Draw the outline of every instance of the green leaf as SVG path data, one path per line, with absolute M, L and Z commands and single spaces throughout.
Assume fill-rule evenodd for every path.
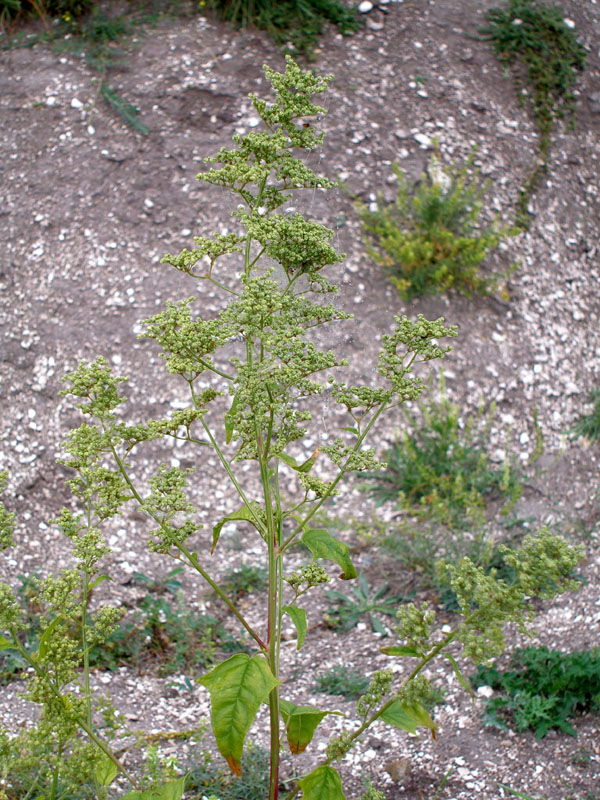
M 382 713 L 380 718 L 392 726 L 402 729 L 414 734 L 418 726 L 429 727 L 435 739 L 435 731 L 437 727 L 424 706 L 420 703 L 410 706 L 403 703 L 398 698 Z
M 341 779 L 337 771 L 331 767 L 327 766 L 320 766 L 304 778 L 298 781 L 298 785 L 301 789 L 303 794 L 303 800 L 346 800 L 342 787 Z
M 230 521 L 247 521 L 254 525 L 258 531 L 256 520 L 249 507 L 245 505 L 225 517 L 213 527 L 213 541 L 211 551 L 211 555 L 214 553 L 220 536 L 221 531 L 225 524 Z
M 280 699 L 280 711 L 286 725 L 287 740 L 292 754 L 298 754 L 304 751 L 312 739 L 317 726 L 325 716 L 332 714 L 343 716 L 342 712 L 332 711 L 321 711 L 312 706 L 298 706 L 287 700 Z
M 357 573 L 351 561 L 347 545 L 339 541 L 333 537 L 325 530 L 309 529 L 302 535 L 302 543 L 307 546 L 315 559 L 322 558 L 330 560 L 335 562 L 342 568 L 342 572 L 339 577 L 344 580 L 352 579 L 357 577 Z
M 301 649 L 307 631 L 306 610 L 292 605 L 287 605 L 282 607 L 282 612 L 287 613 L 290 617 L 296 629 L 297 635 L 297 650 Z
M 355 427 L 343 427 L 342 430 L 353 434 L 358 435 L 360 434 L 360 431 Z
M 39 646 L 38 650 L 39 658 L 43 659 L 47 653 L 47 648 L 48 642 L 51 637 L 54 630 L 62 621 L 63 617 L 58 616 L 51 622 L 44 632 L 39 642 Z
M 280 682 L 275 679 L 264 657 L 258 654 L 250 658 L 247 654 L 239 653 L 218 665 L 208 674 L 197 680 L 209 690 L 211 697 L 211 724 L 219 750 L 236 776 L 240 777 L 242 773 L 241 762 L 244 741 L 260 705 Z
M 14 642 L 5 637 L 0 634 L 0 650 L 14 649 L 18 649 Z
M 119 770 L 113 761 L 106 756 L 102 755 L 99 759 L 94 771 L 95 778 L 98 784 L 102 786 L 109 786 L 117 776 L 119 774 Z
M 392 646 L 380 648 L 380 652 L 390 656 L 407 657 L 419 657 L 420 653 L 413 648 L 408 646 Z
M 173 781 L 171 781 L 158 787 L 144 791 L 140 791 L 136 790 L 118 798 L 118 800 L 181 800 L 185 786 L 185 778 L 183 777 Z
M 101 583 L 106 580 L 112 581 L 113 580 L 110 576 L 105 574 L 101 574 L 88 586 L 90 592 L 95 588 Z
M 369 616 L 373 630 L 374 632 L 384 636 L 388 636 L 388 630 L 384 624 L 370 611 Z
M 459 682 L 466 691 L 474 698 L 475 694 L 472 687 L 462 674 L 454 657 L 448 653 L 444 652 L 443 654 L 450 662 L 453 668 L 455 674 Z
M 229 444 L 232 438 L 234 427 L 234 416 L 239 400 L 239 396 L 240 394 L 239 391 L 235 394 L 231 407 L 225 416 L 225 421 L 226 443 Z
M 149 134 L 149 128 L 138 119 L 139 109 L 129 103 L 114 90 L 113 88 L 103 81 L 101 85 L 101 91 L 102 95 L 108 104 L 133 128 L 144 135 Z
M 299 464 L 293 457 L 283 453 L 279 454 L 279 458 L 286 464 L 296 471 L 306 474 L 310 471 L 316 462 L 319 452 L 320 452 L 318 447 L 312 455 L 301 464 Z

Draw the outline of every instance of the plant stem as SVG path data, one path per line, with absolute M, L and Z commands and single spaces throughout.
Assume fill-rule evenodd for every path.
M 268 564 L 269 570 L 268 601 L 268 660 L 271 671 L 276 680 L 279 680 L 278 648 L 279 621 L 280 617 L 279 576 L 280 567 L 279 556 L 278 537 L 273 513 L 268 464 L 265 459 L 261 459 L 260 463 L 267 527 Z M 269 800 L 278 800 L 280 738 L 279 733 L 279 689 L 277 685 L 269 695 L 270 737 L 270 775 Z
M 50 796 L 49 800 L 55 800 L 58 783 L 63 746 L 63 740 L 64 739 L 60 738 L 58 746 L 58 750 L 56 764 L 54 770 L 52 784 L 50 792 Z
M 189 563 L 204 579 L 223 601 L 242 625 L 263 651 L 267 652 L 268 646 L 246 620 L 223 590 L 200 565 L 197 554 L 191 552 L 183 545 L 179 544 L 178 548 L 186 557 Z

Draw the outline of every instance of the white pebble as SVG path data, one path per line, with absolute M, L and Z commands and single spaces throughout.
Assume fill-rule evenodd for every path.
M 422 148 L 426 148 L 431 147 L 432 143 L 432 139 L 426 134 L 418 133 L 414 135 L 414 138 Z
M 358 7 L 358 11 L 361 13 L 365 14 L 370 12 L 373 8 L 373 3 L 368 0 L 362 0 L 364 1 L 360 3 Z
M 83 103 L 77 98 L 73 98 L 71 101 L 71 107 L 75 109 L 79 109 L 83 108 Z

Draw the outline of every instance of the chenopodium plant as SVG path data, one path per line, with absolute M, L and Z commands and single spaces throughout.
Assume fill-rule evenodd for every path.
M 440 320 L 396 318 L 395 332 L 383 337 L 378 363 L 380 388 L 350 385 L 337 377 L 347 361 L 317 347 L 311 330 L 327 324 L 350 318 L 326 299 L 337 290 L 324 271 L 344 258 L 331 245 L 333 232 L 298 213 L 280 211 L 298 189 L 325 190 L 334 185 L 295 156 L 294 151 L 314 151 L 323 141 L 309 120 L 325 111 L 311 97 L 325 91 L 331 78 L 304 72 L 288 57 L 284 74 L 264 67 L 275 94 L 274 103 L 250 96 L 266 130 L 234 137 L 235 148 L 222 150 L 208 161 L 220 165 L 199 176 L 200 180 L 231 190 L 241 201 L 234 215 L 241 233 L 195 238 L 196 247 L 163 260 L 188 275 L 218 287 L 231 302 L 215 316 L 204 320 L 190 297 L 146 320 L 143 334 L 160 344 L 169 373 L 180 377 L 189 390 L 189 405 L 168 417 L 133 426 L 115 412 L 123 400 L 118 387 L 125 378 L 113 375 L 105 358 L 81 365 L 65 379 L 88 421 L 70 434 L 72 467 L 88 460 L 98 489 L 113 512 L 133 498 L 154 522 L 150 550 L 172 557 L 199 573 L 253 639 L 259 653 L 233 655 L 199 679 L 211 695 L 211 723 L 218 748 L 234 774 L 240 776 L 244 742 L 262 704 L 268 705 L 270 736 L 269 800 L 278 798 L 280 753 L 284 739 L 293 755 L 304 751 L 328 711 L 299 705 L 281 696 L 286 671 L 280 649 L 283 618 L 288 615 L 296 629 L 298 650 L 304 645 L 308 620 L 300 598 L 331 578 L 321 561 L 336 563 L 343 581 L 358 577 L 346 545 L 313 522 L 318 511 L 338 490 L 346 474 L 377 468 L 375 454 L 364 442 L 379 419 L 406 401 L 419 399 L 423 383 L 412 372 L 413 365 L 443 357 L 448 350 L 437 342 L 457 334 Z M 409 605 L 401 609 L 399 632 L 407 644 L 383 650 L 393 656 L 417 658 L 417 664 L 400 686 L 393 686 L 393 670 L 377 671 L 358 705 L 358 719 L 332 738 L 317 767 L 297 780 L 286 797 L 290 800 L 301 792 L 305 800 L 343 800 L 341 777 L 334 766 L 377 719 L 413 733 L 420 725 L 436 731 L 424 704 L 432 689 L 420 673 L 426 664 L 458 639 L 467 654 L 480 661 L 502 649 L 501 625 L 508 619 L 524 626 L 525 599 L 544 591 L 559 592 L 571 586 L 566 577 L 580 554 L 545 532 L 513 556 L 521 579 L 509 587 L 478 569 L 467 559 L 446 570 L 465 617 L 455 631 L 437 640 L 430 635 L 432 613 Z M 211 553 L 196 552 L 195 535 L 203 527 L 189 498 L 190 469 L 160 465 L 147 486 L 136 483 L 129 465 L 138 446 L 167 436 L 216 455 L 232 491 L 232 511 L 212 525 Z M 268 578 L 262 625 L 248 619 L 211 573 L 210 556 L 217 549 L 223 526 L 235 520 L 263 545 Z M 294 455 L 312 420 L 311 409 L 325 393 L 346 412 L 348 425 L 305 460 Z M 290 500 L 280 487 L 283 470 L 295 471 L 301 490 Z M 298 566 L 297 543 L 312 555 L 311 562 Z M 238 259 L 239 279 L 231 266 Z M 326 458 L 328 468 L 316 474 Z M 112 471 L 104 465 L 112 457 Z

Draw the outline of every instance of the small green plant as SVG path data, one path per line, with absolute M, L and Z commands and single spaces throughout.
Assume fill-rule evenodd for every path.
M 502 466 L 497 467 L 491 464 L 488 455 L 488 440 L 495 413 L 495 404 L 491 404 L 486 414 L 482 407 L 477 414 L 471 414 L 462 423 L 460 407 L 450 401 L 446 393 L 444 377 L 440 374 L 437 396 L 430 387 L 428 400 L 419 402 L 414 410 L 403 409 L 406 427 L 385 455 L 386 466 L 384 470 L 368 474 L 369 482 L 365 486 L 380 504 L 389 500 L 398 502 L 403 508 L 415 511 L 422 520 L 434 517 L 452 530 L 463 526 L 481 528 L 485 522 L 486 500 L 495 494 L 505 498 L 509 508 L 520 496 L 521 489 L 515 468 L 507 458 Z
M 479 219 L 489 182 L 480 186 L 477 170 L 473 170 L 474 150 L 464 164 L 457 163 L 443 167 L 439 150 L 436 145 L 427 174 L 423 173 L 416 189 L 411 188 L 398 165 L 394 164 L 393 169 L 399 183 L 395 204 L 386 205 L 379 196 L 377 211 L 361 208 L 363 227 L 367 237 L 368 252 L 375 261 L 383 266 L 404 300 L 454 289 L 470 297 L 475 293 L 490 293 L 498 284 L 497 276 L 483 275 L 479 268 L 486 257 L 508 233 L 508 229 L 499 230 L 496 225 L 483 229 Z
M 357 699 L 364 694 L 369 685 L 369 680 L 362 672 L 350 669 L 342 664 L 338 664 L 330 669 L 317 675 L 316 678 L 317 683 L 315 688 L 318 692 L 330 695 L 339 695 L 349 699 Z
M 569 720 L 577 713 L 600 711 L 600 650 L 565 653 L 543 647 L 531 647 L 516 651 L 511 660 L 511 670 L 501 672 L 495 667 L 479 666 L 471 681 L 475 688 L 484 685 L 490 686 L 500 694 L 486 701 L 485 721 L 497 727 L 507 728 L 509 724 L 518 731 L 533 729 L 537 738 L 543 738 L 553 727 L 575 737 L 577 732 Z
M 244 595 L 259 591 L 265 588 L 267 583 L 267 573 L 265 569 L 260 567 L 249 565 L 242 565 L 240 568 L 231 570 L 225 573 L 221 581 L 222 588 L 230 595 L 239 598 Z
M 243 27 L 254 25 L 267 31 L 277 45 L 291 49 L 293 55 L 302 55 L 311 61 L 314 57 L 314 50 L 325 25 L 334 24 L 343 35 L 349 35 L 360 29 L 361 24 L 355 9 L 349 7 L 341 0 L 208 0 L 207 6 L 214 10 L 224 20 Z
M 404 599 L 399 596 L 388 596 L 389 590 L 387 583 L 371 594 L 366 576 L 363 574 L 358 576 L 358 585 L 354 587 L 351 594 L 347 594 L 334 590 L 328 590 L 325 594 L 329 604 L 325 617 L 326 623 L 329 627 L 341 632 L 346 632 L 352 629 L 364 614 L 368 615 L 373 631 L 386 636 L 389 632 L 387 628 L 381 621 L 378 615 L 394 616 L 399 603 Z
M 577 71 L 583 70 L 586 60 L 586 51 L 578 41 L 571 25 L 567 23 L 560 8 L 528 0 L 510 0 L 508 8 L 492 8 L 486 14 L 488 25 L 480 30 L 491 41 L 502 63 L 513 67 L 518 60 L 522 64 L 514 70 L 515 81 L 519 95 L 523 102 L 529 97 L 539 132 L 539 146 L 541 161 L 537 161 L 521 189 L 517 207 L 517 224 L 525 229 L 529 226 L 528 203 L 538 186 L 547 166 L 552 130 L 557 119 L 566 118 L 574 125 L 575 98 L 573 92 Z
M 588 397 L 588 402 L 593 406 L 592 411 L 588 414 L 580 415 L 569 432 L 575 438 L 584 437 L 591 442 L 595 442 L 600 441 L 600 388 L 593 388 Z
M 205 797 L 209 798 L 214 795 L 217 800 L 263 800 L 268 796 L 269 772 L 269 752 L 249 742 L 246 746 L 242 759 L 242 777 L 236 779 L 220 765 L 216 763 L 209 752 L 199 753 L 190 760 L 186 780 L 186 795 L 192 800 L 201 800 Z

